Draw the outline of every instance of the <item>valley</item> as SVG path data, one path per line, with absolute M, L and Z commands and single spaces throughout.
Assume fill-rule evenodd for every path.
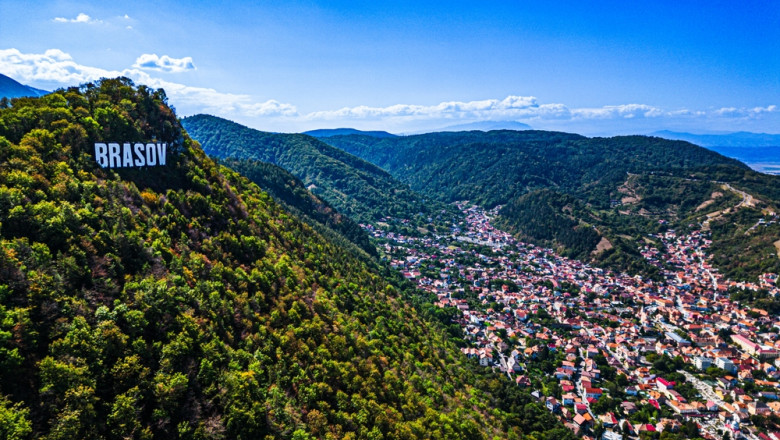
M 777 280 L 778 192 L 773 178 L 689 144 L 642 137 L 600 139 L 542 131 L 439 133 L 408 137 L 343 129 L 311 136 L 265 133 L 205 114 L 179 120 L 161 90 L 154 91 L 120 78 L 54 92 L 39 98 L 17 98 L 0 111 L 0 325 L 0 419 L 22 438 L 456 438 L 563 439 L 579 437 L 634 438 L 720 436 L 715 424 L 748 436 L 780 429 L 775 401 L 780 375 L 776 367 L 779 306 Z M 164 145 L 153 164 L 97 162 L 92 152 L 119 139 L 138 145 Z
M 686 142 L 641 136 L 621 136 L 609 138 L 589 138 L 573 134 L 533 130 L 437 133 L 393 138 L 378 138 L 362 135 L 332 136 L 324 141 L 375 164 L 426 197 L 446 203 L 467 199 L 488 210 L 502 204 L 496 224 L 526 241 L 554 249 L 562 255 L 583 260 L 607 268 L 658 279 L 658 270 L 643 259 L 636 248 L 651 234 L 659 234 L 668 229 L 685 230 L 709 218 L 715 250 L 714 266 L 729 278 L 756 282 L 761 273 L 780 272 L 780 259 L 776 259 L 770 236 L 746 232 L 767 212 L 778 212 L 780 178 L 755 172 L 740 162 Z M 604 237 L 613 247 L 604 250 Z
M 468 439 L 574 438 L 570 431 L 508 380 L 484 373 L 464 359 L 431 309 L 409 305 L 422 300 L 417 291 L 379 265 L 359 244 L 364 233 L 286 171 L 268 164 L 245 163 L 246 171 L 262 172 L 263 191 L 256 183 L 208 157 L 185 132 L 162 91 L 136 86 L 124 77 L 57 91 L 40 98 L 23 98 L 0 110 L 0 434 L 3 438 L 88 439 L 166 438 L 193 439 L 431 438 Z M 137 142 L 154 139 L 167 144 L 165 166 L 103 169 L 93 156 L 94 145 L 119 139 Z
M 712 426 L 743 426 L 732 433 L 752 437 L 761 430 L 780 428 L 771 411 L 749 404 L 772 397 L 780 378 L 771 362 L 780 351 L 773 338 L 780 325 L 774 318 L 779 311 L 776 246 L 765 240 L 778 232 L 772 177 L 759 175 L 740 164 L 689 144 L 637 137 L 588 140 L 573 134 L 536 132 L 443 133 L 402 138 L 341 130 L 323 133 L 322 140 L 386 169 L 397 187 L 406 183 L 419 200 L 436 200 L 424 209 L 401 208 L 392 214 L 381 201 L 353 209 L 383 261 L 419 289 L 406 299 L 437 319 L 452 342 L 472 364 L 506 377 L 576 435 L 645 437 L 670 428 L 684 437 L 706 435 L 723 438 Z M 326 198 L 332 183 L 304 170 L 300 176 Z M 225 158 L 225 163 L 251 173 L 229 151 L 209 140 L 207 147 Z M 237 158 L 260 157 L 267 144 L 258 140 L 250 157 L 239 148 Z M 217 138 L 236 129 L 222 125 L 209 135 Z M 475 203 L 445 202 L 463 196 L 476 196 Z M 338 192 L 340 198 L 354 192 L 354 187 Z M 198 119 L 192 129 L 201 134 Z
M 745 296 L 760 295 L 778 305 L 777 274 L 762 274 L 759 284 L 727 280 L 709 263 L 708 249 L 712 242 L 701 230 L 679 235 L 670 230 L 654 238 L 664 250 L 648 245 L 641 248 L 642 257 L 660 269 L 664 278 L 658 281 L 607 271 L 518 240 L 492 225 L 500 209 L 486 211 L 467 202 L 455 204 L 463 214 L 462 220 L 452 224 L 447 234 L 408 235 L 392 232 L 392 225 L 408 223 L 407 219 L 385 218 L 385 227 L 366 226 L 390 264 L 420 289 L 436 296 L 436 302 L 458 326 L 461 351 L 483 367 L 508 375 L 519 387 L 535 390 L 536 399 L 578 435 L 637 435 L 646 431 L 680 430 L 681 424 L 706 426 L 710 423 L 744 427 L 733 432 L 754 437 L 758 429 L 747 426 L 780 409 L 761 401 L 775 398 L 780 376 L 772 362 L 780 356 L 780 345 L 774 336 L 780 325 L 775 314 L 749 305 Z M 744 390 L 744 394 L 734 395 L 734 389 Z M 741 328 L 738 337 L 732 329 Z

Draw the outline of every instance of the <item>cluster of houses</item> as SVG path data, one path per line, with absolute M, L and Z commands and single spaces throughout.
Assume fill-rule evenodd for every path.
M 596 425 L 605 438 L 633 437 L 646 430 L 678 429 L 684 420 L 708 420 L 737 435 L 752 435 L 745 426 L 753 415 L 780 415 L 777 390 L 780 385 L 780 320 L 766 312 L 730 300 L 732 289 L 763 291 L 772 298 L 779 293 L 776 274 L 763 274 L 757 283 L 738 283 L 724 279 L 707 261 L 706 251 L 711 242 L 700 231 L 680 236 L 671 231 L 655 237 L 663 246 L 644 246 L 640 252 L 652 264 L 659 266 L 665 278 L 660 282 L 608 271 L 556 255 L 554 251 L 519 242 L 490 224 L 494 213 L 465 204 L 458 204 L 466 220 L 453 226 L 451 235 L 402 236 L 371 225 L 365 228 L 382 243 L 392 266 L 422 289 L 436 295 L 438 306 L 456 308 L 465 339 L 471 343 L 464 354 L 511 377 L 519 386 L 533 388 L 534 380 L 526 366 L 543 350 L 556 354 L 553 376 L 560 386 L 559 395 L 543 395 L 536 390 L 537 397 L 577 433 L 589 436 Z M 691 401 L 675 389 L 679 385 L 653 371 L 647 356 L 677 358 L 708 381 L 696 381 L 699 393 Z M 628 380 L 621 392 L 623 400 L 618 409 L 600 413 L 593 410 L 594 402 L 610 394 L 603 386 L 597 358 Z M 659 417 L 651 423 L 630 423 L 631 415 L 643 407 L 655 409 Z

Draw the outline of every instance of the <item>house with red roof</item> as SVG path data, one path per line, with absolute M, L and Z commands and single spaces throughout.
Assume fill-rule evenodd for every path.
M 656 380 L 657 388 L 661 391 L 665 391 L 670 390 L 674 388 L 675 382 L 671 381 L 667 381 L 666 379 L 659 377 L 657 377 Z
M 589 399 L 593 399 L 598 400 L 601 396 L 603 394 L 603 390 L 600 388 L 586 388 L 585 391 L 585 397 Z

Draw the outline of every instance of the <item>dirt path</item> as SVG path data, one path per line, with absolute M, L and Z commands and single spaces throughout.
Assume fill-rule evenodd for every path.
M 631 180 L 635 176 L 629 173 L 628 174 L 626 181 L 618 188 L 618 192 L 624 195 L 621 199 L 621 204 L 633 204 L 641 201 L 641 197 L 637 194 L 635 190 L 631 185 Z
M 613 245 L 611 243 L 606 237 L 602 236 L 601 239 L 594 250 L 591 253 L 591 255 L 596 255 L 600 253 L 605 250 L 612 249 Z
M 710 222 L 718 218 L 723 214 L 727 214 L 743 207 L 755 207 L 758 201 L 751 195 L 743 191 L 737 189 L 727 183 L 718 182 L 721 186 L 722 189 L 734 192 L 742 197 L 742 199 L 739 203 L 732 207 L 727 208 L 723 210 L 707 214 L 707 219 L 702 222 L 702 226 L 704 230 L 708 230 Z
M 717 191 L 713 191 L 709 199 L 705 201 L 696 208 L 695 212 L 698 212 L 715 203 L 716 199 L 723 196 L 723 193 Z

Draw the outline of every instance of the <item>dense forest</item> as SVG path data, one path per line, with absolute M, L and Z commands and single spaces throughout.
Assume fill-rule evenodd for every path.
M 748 230 L 760 217 L 776 211 L 780 195 L 780 177 L 757 173 L 738 161 L 686 142 L 641 136 L 593 138 L 557 132 L 503 131 L 438 133 L 383 139 L 358 135 L 327 137 L 324 141 L 377 165 L 425 196 L 446 202 L 469 200 L 488 208 L 501 205 L 499 224 L 526 240 L 555 247 L 565 255 L 587 259 L 609 267 L 650 276 L 656 275 L 653 267 L 643 262 L 637 248 L 648 234 L 702 223 L 711 215 L 715 264 L 729 277 L 754 280 L 761 272 L 780 272 L 780 262 L 768 230 Z M 755 203 L 753 216 L 740 213 L 740 190 L 751 194 Z
M 247 178 L 209 158 L 182 129 L 163 92 L 135 85 L 121 77 L 58 91 L 40 98 L 21 98 L 0 112 L 0 436 L 16 439 L 171 439 L 380 439 L 571 438 L 572 434 L 526 393 L 501 376 L 478 371 L 458 352 L 440 323 L 450 322 L 445 310 L 435 310 L 400 281 L 391 280 L 287 211 Z M 153 141 L 169 143 L 167 166 L 137 169 L 102 169 L 92 155 L 94 142 Z M 300 186 L 296 180 L 274 190 L 281 200 Z
M 515 223 L 523 225 L 522 230 L 523 238 L 542 241 L 549 246 L 560 244 L 562 256 L 585 260 L 601 239 L 600 235 L 594 227 L 580 222 L 578 218 L 584 207 L 580 201 L 571 196 L 546 189 L 531 192 L 512 200 L 503 211 L 504 217 L 512 218 Z
M 417 213 L 430 211 L 435 204 L 425 202 L 421 196 L 396 180 L 385 171 L 366 161 L 327 144 L 313 137 L 301 134 L 279 134 L 262 132 L 221 118 L 207 115 L 197 115 L 182 119 L 183 126 L 192 137 L 200 143 L 207 154 L 220 159 L 250 159 L 278 165 L 296 176 L 315 194 L 326 200 L 339 211 L 358 221 L 375 221 L 385 216 L 409 217 Z
M 331 241 L 336 241 L 345 248 L 349 248 L 351 244 L 356 246 L 365 253 L 358 252 L 358 257 L 377 256 L 376 248 L 370 243 L 368 235 L 355 221 L 332 208 L 329 203 L 307 190 L 302 181 L 280 167 L 269 163 L 253 160 L 226 159 L 222 162 L 227 166 L 258 185 L 264 191 L 273 197 L 276 202 L 282 204 L 284 208 L 306 222 L 320 233 L 327 236 Z

